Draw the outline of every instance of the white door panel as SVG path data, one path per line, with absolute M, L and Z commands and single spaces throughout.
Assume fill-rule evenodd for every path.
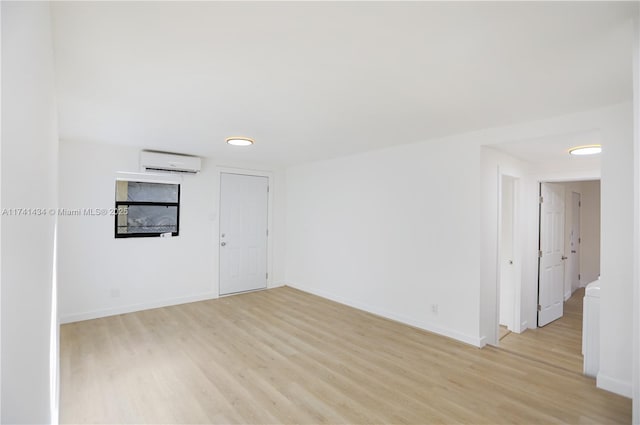
M 543 201 L 540 208 L 540 247 L 541 255 L 539 265 L 539 295 L 538 326 L 543 326 L 563 316 L 565 259 L 564 252 L 564 225 L 565 219 L 564 186 L 550 183 L 541 183 L 541 194 Z
M 514 178 L 507 176 L 502 176 L 501 180 L 502 184 L 501 189 L 501 204 L 500 253 L 499 251 L 500 265 L 499 302 L 499 324 L 505 326 L 510 330 L 514 330 L 516 272 L 514 264 L 515 252 L 515 211 L 516 183 Z
M 268 177 L 222 173 L 220 191 L 220 294 L 222 295 L 258 289 L 266 288 L 267 282 L 267 237 L 268 215 Z

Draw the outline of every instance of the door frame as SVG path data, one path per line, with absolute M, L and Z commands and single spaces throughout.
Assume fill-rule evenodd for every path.
M 540 227 L 539 194 L 539 190 L 536 188 L 534 197 L 532 192 L 526 208 L 530 210 L 529 214 L 533 213 L 534 215 L 530 217 L 529 222 L 533 225 L 532 221 L 535 216 L 535 239 L 532 234 L 526 238 L 528 244 L 523 247 L 526 263 L 524 273 L 528 270 L 531 272 L 535 271 L 535 285 L 527 285 L 527 294 L 522 293 L 523 298 L 522 300 L 523 306 L 526 302 L 526 313 L 524 317 L 526 325 L 521 329 L 537 329 L 538 281 L 538 249 Z M 599 169 L 597 172 L 589 171 L 546 173 L 542 173 L 531 176 L 531 180 L 535 187 L 539 189 L 541 183 L 557 183 L 576 182 L 592 180 L 600 180 L 602 179 Z
M 503 172 L 499 168 L 498 173 L 498 198 L 497 251 L 496 278 L 496 305 L 494 321 L 495 321 L 495 331 L 496 339 L 492 345 L 499 345 L 500 312 L 502 279 L 501 267 L 503 259 L 502 256 L 502 230 L 503 184 L 504 177 L 509 178 L 513 181 L 513 187 L 512 202 L 513 206 L 512 217 L 512 238 L 514 269 L 514 275 L 513 290 L 514 288 L 512 328 L 508 329 L 519 334 L 522 331 L 520 326 L 521 322 L 521 304 L 522 267 L 519 230 L 521 223 L 519 202 L 520 204 L 520 191 L 521 187 L 520 177 L 512 174 Z
M 217 260 L 215 262 L 217 268 L 213 284 L 216 297 L 235 295 L 231 294 L 220 295 L 220 222 L 221 200 L 221 174 L 234 174 L 268 178 L 268 185 L 269 189 L 268 193 L 267 224 L 268 235 L 267 240 L 267 282 L 266 289 L 274 287 L 273 280 L 273 213 L 274 187 L 274 173 L 269 171 L 257 170 L 242 168 L 237 168 L 220 166 L 216 166 L 216 172 L 215 197 L 217 204 L 216 211 L 214 217 L 215 222 L 213 238 L 214 246 L 214 254 Z
M 495 274 L 488 289 L 492 292 L 491 297 L 492 301 L 486 317 L 487 331 L 491 328 L 491 333 L 485 335 L 480 347 L 486 344 L 497 346 L 499 339 L 499 273 L 500 261 L 499 263 L 501 220 L 500 204 L 502 195 L 502 176 L 506 175 L 518 179 L 519 185 L 518 194 L 516 200 L 518 210 L 514 219 L 517 224 L 514 249 L 518 257 L 515 261 L 519 261 L 519 278 L 515 289 L 516 297 L 514 315 L 514 332 L 518 333 L 537 328 L 538 278 L 539 195 L 539 184 L 543 182 L 551 183 L 592 180 L 601 180 L 600 171 L 587 171 L 547 172 L 523 174 L 510 167 L 499 164 L 494 175 L 493 187 L 497 189 L 498 196 L 493 205 L 497 210 L 492 213 L 492 221 L 497 225 L 492 236 L 494 242 L 495 256 L 490 267 L 494 270 Z

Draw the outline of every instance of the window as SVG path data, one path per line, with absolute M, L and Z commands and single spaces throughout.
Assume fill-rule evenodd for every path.
M 159 236 L 168 233 L 176 237 L 179 233 L 180 184 L 157 183 L 117 180 L 116 185 L 116 195 L 115 238 Z

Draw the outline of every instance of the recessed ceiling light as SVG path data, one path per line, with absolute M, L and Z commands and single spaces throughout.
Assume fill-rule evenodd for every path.
M 569 149 L 569 153 L 572 155 L 580 155 L 578 156 L 587 155 L 592 155 L 601 153 L 602 149 L 601 150 L 601 145 L 586 145 L 584 146 L 580 146 Z
M 232 136 L 234 137 L 230 137 L 226 138 L 226 143 L 227 143 L 234 146 L 249 146 L 253 144 L 254 144 L 254 140 L 250 138 L 246 137 L 238 136 Z

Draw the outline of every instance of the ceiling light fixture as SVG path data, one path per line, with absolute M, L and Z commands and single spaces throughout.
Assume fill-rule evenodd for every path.
M 254 140 L 250 138 L 241 136 L 232 136 L 234 137 L 230 137 L 226 138 L 226 143 L 235 146 L 249 146 L 253 144 L 254 144 Z
M 601 145 L 587 145 L 583 146 L 580 146 L 569 149 L 569 154 L 574 155 L 582 156 L 585 155 L 592 155 L 601 153 L 602 149 L 601 150 Z

